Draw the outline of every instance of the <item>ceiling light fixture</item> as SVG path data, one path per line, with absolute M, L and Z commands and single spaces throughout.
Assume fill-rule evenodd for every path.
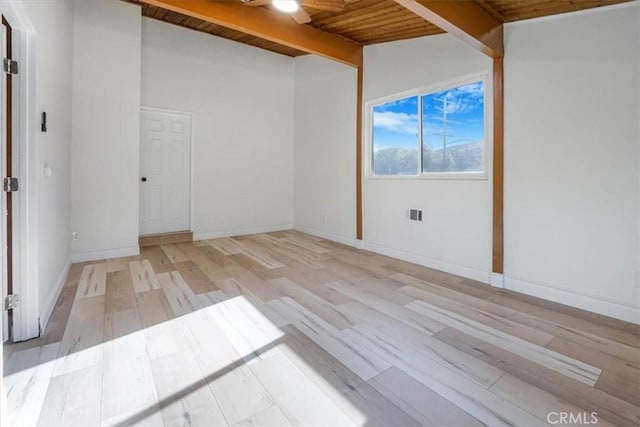
M 292 12 L 296 12 L 299 8 L 299 6 L 298 1 L 294 0 L 272 0 L 272 3 L 274 7 L 281 11 L 290 13 Z

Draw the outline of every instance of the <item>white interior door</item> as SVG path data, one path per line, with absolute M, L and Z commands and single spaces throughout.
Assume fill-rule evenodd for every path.
M 191 134 L 191 120 L 190 115 L 146 109 L 141 112 L 141 157 L 140 195 L 141 199 L 140 214 L 140 233 L 143 235 L 190 230 L 190 224 Z

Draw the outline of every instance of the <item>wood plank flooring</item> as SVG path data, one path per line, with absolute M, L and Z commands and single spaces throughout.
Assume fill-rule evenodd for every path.
M 73 264 L 48 328 L 40 339 L 4 346 L 9 426 L 78 426 L 350 426 L 526 426 L 549 425 L 549 413 L 569 413 L 586 421 L 596 417 L 599 425 L 640 426 L 640 328 L 614 319 L 484 285 L 477 282 L 292 231 L 220 239 L 144 247 L 140 256 Z

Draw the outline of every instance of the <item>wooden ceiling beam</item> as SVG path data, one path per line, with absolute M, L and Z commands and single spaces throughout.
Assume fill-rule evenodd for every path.
M 447 1 L 439 0 L 393 0 L 397 3 L 419 16 L 462 40 L 493 58 L 499 58 L 504 56 L 503 33 L 503 27 L 502 22 L 490 14 L 475 2 L 458 0 Z
M 330 33 L 322 31 L 307 25 L 297 24 L 288 16 L 261 7 L 246 7 L 240 3 L 224 2 L 212 2 L 204 0 L 140 0 L 140 2 L 165 9 L 258 37 L 302 51 L 314 54 L 355 67 L 361 67 L 363 62 L 363 50 L 361 45 Z

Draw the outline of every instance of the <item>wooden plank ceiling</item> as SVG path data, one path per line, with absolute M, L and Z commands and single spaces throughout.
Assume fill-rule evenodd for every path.
M 411 12 L 393 0 L 345 0 L 344 11 L 325 11 L 306 7 L 305 10 L 311 18 L 311 22 L 306 24 L 326 32 L 334 34 L 363 45 L 367 45 L 443 33 L 441 29 Z M 500 22 L 509 22 L 570 12 L 626 2 L 630 0 L 448 0 L 452 1 L 474 1 Z M 293 57 L 307 54 L 299 50 L 218 25 L 146 4 L 142 4 L 142 15 L 184 27 L 214 35 Z M 134 3 L 143 3 L 139 0 L 125 0 Z M 242 0 L 210 0 L 230 2 Z

